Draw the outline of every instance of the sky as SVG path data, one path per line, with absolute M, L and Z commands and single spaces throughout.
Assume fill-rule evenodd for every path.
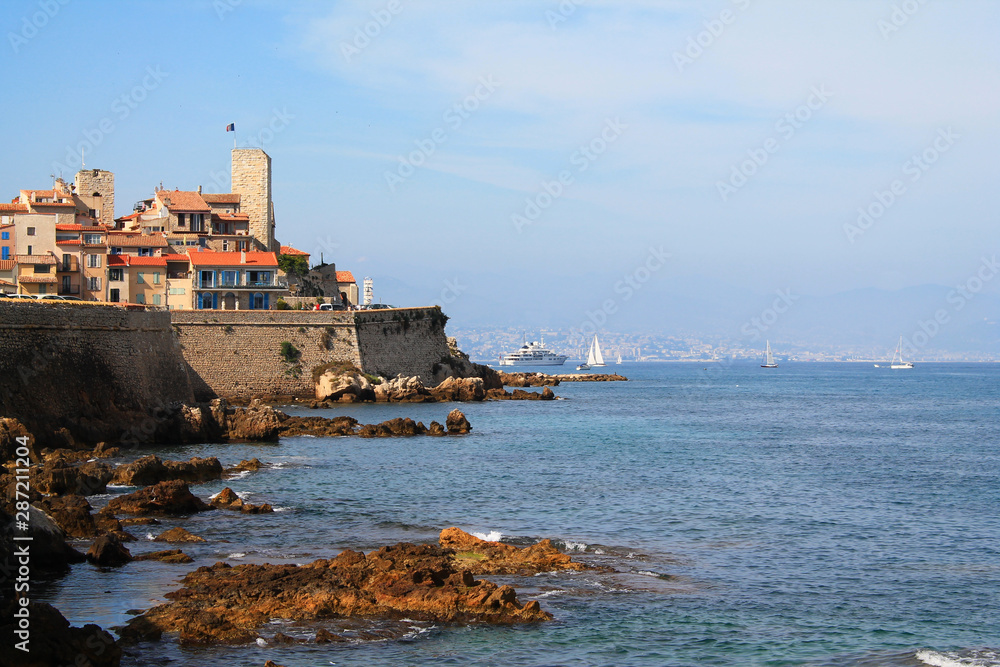
M 261 146 L 271 155 L 278 239 L 375 281 L 376 301 L 440 303 L 456 322 L 515 326 L 653 328 L 735 302 L 732 331 L 781 292 L 827 298 L 844 292 L 963 286 L 1000 247 L 995 183 L 1000 136 L 1000 3 L 970 0 L 725 0 L 698 2 L 635 0 L 550 0 L 489 2 L 196 0 L 111 2 L 72 0 L 8 0 L 0 7 L 3 153 L 0 185 L 12 199 L 19 189 L 51 187 L 51 173 L 70 179 L 81 164 L 116 172 L 116 214 L 123 215 L 156 187 L 226 191 L 233 136 L 224 127 L 235 122 L 238 146 Z M 1000 295 L 1000 283 L 980 275 L 982 295 Z

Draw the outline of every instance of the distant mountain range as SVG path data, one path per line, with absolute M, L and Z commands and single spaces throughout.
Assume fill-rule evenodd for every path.
M 498 276 L 491 280 L 452 280 L 418 284 L 387 277 L 376 280 L 376 295 L 397 306 L 439 303 L 456 327 L 515 327 L 530 332 L 543 328 L 565 331 L 610 331 L 691 337 L 751 347 L 762 346 L 765 339 L 802 349 L 854 351 L 877 357 L 893 350 L 901 334 L 912 347 L 909 357 L 931 357 L 939 353 L 977 353 L 1000 356 L 1000 295 L 993 293 L 963 294 L 955 288 L 936 285 L 923 285 L 896 290 L 858 289 L 827 295 L 798 294 L 784 290 L 765 295 L 711 281 L 691 281 L 683 287 L 651 281 L 628 297 L 609 282 L 590 284 L 578 278 Z

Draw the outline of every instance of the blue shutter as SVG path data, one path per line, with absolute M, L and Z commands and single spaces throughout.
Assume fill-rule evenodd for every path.
M 218 293 L 212 293 L 212 308 L 214 309 L 218 309 Z
M 266 293 L 263 296 L 263 307 L 265 310 L 269 309 L 269 295 L 270 294 Z

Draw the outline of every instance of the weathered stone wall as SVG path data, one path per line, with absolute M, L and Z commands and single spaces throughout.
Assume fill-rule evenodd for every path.
M 109 437 L 109 431 L 125 432 L 160 406 L 175 402 L 192 402 L 193 392 L 168 313 L 126 310 L 121 307 L 80 303 L 0 301 L 0 416 L 16 417 L 26 424 L 43 443 L 58 442 L 54 434 L 64 426 L 78 434 L 92 433 L 95 439 Z
M 391 377 L 398 374 L 417 375 L 429 381 L 435 364 L 448 354 L 444 330 L 444 317 L 438 308 L 414 308 L 366 312 L 316 311 L 172 311 L 171 316 L 190 374 L 195 393 L 200 401 L 214 397 L 243 398 L 265 394 L 313 396 L 312 369 L 329 362 L 350 362 L 365 372 Z M 286 342 L 295 347 L 283 356 L 282 346 Z
M 85 169 L 78 172 L 75 177 L 76 194 L 90 201 L 94 201 L 93 194 L 98 192 L 101 196 L 100 201 L 98 222 L 105 225 L 113 226 L 115 217 L 114 176 L 113 172 L 97 169 Z

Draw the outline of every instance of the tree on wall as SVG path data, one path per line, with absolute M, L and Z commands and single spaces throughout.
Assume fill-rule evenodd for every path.
M 283 254 L 279 256 L 278 263 L 279 269 L 283 271 L 288 275 L 303 276 L 309 272 L 309 267 L 308 262 L 305 256 Z

